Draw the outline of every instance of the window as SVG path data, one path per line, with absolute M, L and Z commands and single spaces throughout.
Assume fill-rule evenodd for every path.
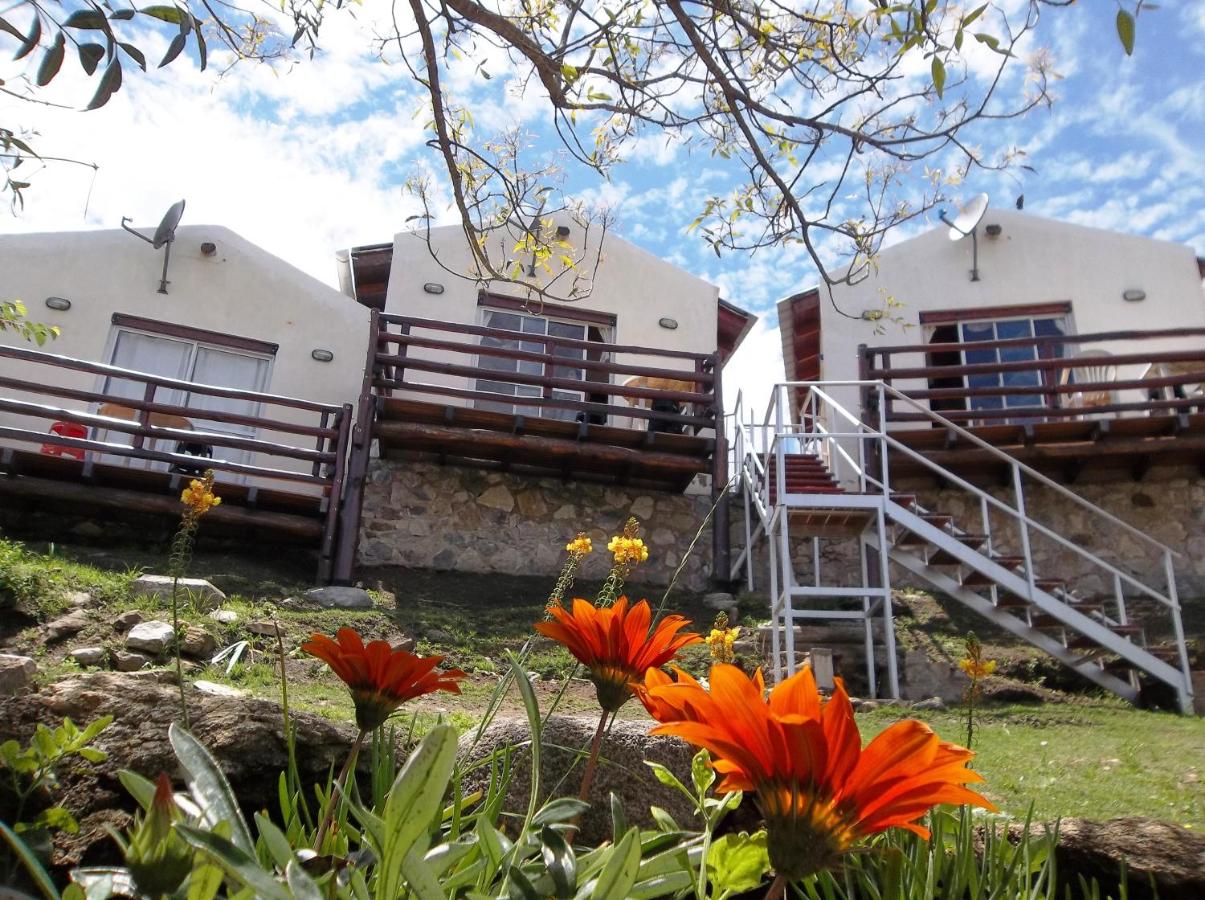
M 949 377 L 934 377 L 929 380 L 930 388 L 961 388 L 976 392 L 961 398 L 934 399 L 931 406 L 935 411 L 959 409 L 997 413 L 1013 409 L 1028 410 L 1056 405 L 1056 396 L 1043 390 L 1055 380 L 1057 372 L 1019 367 L 1002 370 L 1004 365 L 1061 357 L 1065 354 L 1064 344 L 1056 339 L 1068 333 L 1069 304 L 1051 304 L 1038 307 L 1009 307 L 959 314 L 955 312 L 922 314 L 922 323 L 931 324 L 930 344 L 961 344 L 1023 341 L 1013 345 L 968 348 L 959 352 L 936 352 L 929 355 L 929 365 L 937 366 L 987 365 L 1001 367 L 997 370 Z M 1032 415 L 1012 418 L 1002 414 L 983 418 L 982 424 L 1032 420 Z M 1025 343 L 1025 339 L 1051 338 L 1055 340 Z M 1010 393 L 995 393 L 1007 388 Z M 1019 389 L 1033 388 L 1032 392 Z
M 264 392 L 268 386 L 274 346 L 166 324 L 158 331 L 157 323 L 114 316 L 116 326 L 109 360 L 111 364 L 127 369 L 206 385 Z M 153 401 L 163 404 L 186 407 L 197 412 L 186 417 L 186 424 L 197 430 L 239 437 L 255 437 L 255 427 L 205 419 L 203 411 L 213 411 L 251 417 L 258 415 L 258 404 L 251 400 L 228 398 L 159 387 Z M 110 375 L 104 379 L 103 392 L 116 397 L 140 400 L 145 396 L 145 383 Z M 203 445 L 214 457 L 231 462 L 248 462 L 250 452 L 226 448 L 213 448 Z M 109 442 L 132 443 L 132 436 L 109 431 L 101 438 Z M 127 464 L 166 470 L 166 464 L 131 461 Z M 160 440 L 155 449 L 162 451 L 177 451 L 181 448 Z M 125 418 L 125 411 L 119 408 L 109 413 Z M 201 442 L 185 451 L 197 455 Z M 168 421 L 162 424 L 177 427 L 176 423 Z M 106 464 L 119 461 L 107 458 Z
M 546 343 L 543 338 L 557 338 L 602 343 L 605 339 L 604 326 L 587 321 L 572 321 L 533 315 L 525 311 L 484 307 L 482 311 L 482 323 L 487 327 L 514 333 L 515 337 L 481 336 L 480 345 L 484 351 L 491 348 L 540 354 L 549 354 L 565 360 L 565 364 L 554 364 L 543 361 L 489 355 L 484 352 L 478 356 L 478 368 L 490 372 L 489 377 L 477 377 L 475 390 L 516 398 L 512 402 L 481 400 L 475 402 L 475 408 L 515 414 L 573 421 L 582 413 L 576 408 L 522 404 L 522 398 L 542 398 L 567 401 L 606 400 L 564 387 L 523 381 L 510 381 L 507 376 L 517 374 L 535 379 L 551 378 L 575 381 L 607 380 L 605 376 L 593 371 L 588 375 L 587 363 L 603 360 L 604 353 L 587 347 Z

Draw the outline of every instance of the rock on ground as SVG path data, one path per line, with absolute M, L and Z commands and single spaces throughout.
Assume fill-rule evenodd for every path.
M 168 725 L 180 716 L 178 692 L 168 673 L 150 672 L 131 674 L 99 672 L 81 675 L 20 696 L 0 699 L 0 734 L 26 743 L 39 723 L 54 727 L 67 715 L 80 726 L 108 714 L 115 718 L 94 745 L 110 754 L 103 763 L 65 766 L 61 769 L 62 789 L 56 796 L 81 822 L 80 834 L 56 837 L 55 866 L 113 863 L 117 860 L 116 846 L 102 826 L 124 827 L 134 806 L 116 776 L 125 767 L 153 779 L 161 771 L 175 776 L 179 768 L 167 738 Z M 187 692 L 192 732 L 212 752 L 232 784 L 248 818 L 255 810 L 276 808 L 277 777 L 287 761 L 280 705 L 262 699 L 222 697 L 195 690 Z M 324 780 L 329 769 L 341 765 L 354 737 L 354 730 L 296 710 L 290 715 L 297 731 L 298 765 L 310 796 L 309 783 Z
M 44 638 L 47 643 L 56 643 L 74 635 L 88 627 L 91 623 L 91 618 L 85 609 L 77 609 L 69 613 L 53 620 L 44 626 Z
M 125 645 L 129 650 L 138 651 L 143 651 L 153 656 L 157 656 L 165 651 L 173 640 L 175 633 L 171 624 L 165 622 L 152 620 L 135 625 L 126 636 Z
M 647 758 L 667 766 L 684 783 L 690 785 L 690 765 L 694 752 L 685 742 L 673 737 L 651 736 L 647 733 L 651 723 L 617 720 L 603 741 L 601 759 L 591 792 L 595 804 L 582 818 L 580 837 L 583 842 L 591 844 L 611 838 L 610 793 L 617 794 L 630 823 L 655 828 L 648 807 L 655 805 L 667 810 L 683 827 L 694 826 L 694 807 L 680 793 L 662 785 L 644 762 Z M 542 740 L 540 800 L 578 795 L 586 754 L 597 725 L 595 717 L 555 716 L 548 720 Z M 499 718 L 489 727 L 475 747 L 470 746 L 476 731 L 470 731 L 461 737 L 461 757 L 478 761 L 507 746 L 519 747 L 512 760 L 512 779 L 503 810 L 511 812 L 526 811 L 530 787 L 530 728 L 526 718 Z M 488 767 L 479 768 L 468 776 L 465 793 L 484 787 L 489 777 Z M 581 749 L 580 759 L 575 751 Z
M 70 651 L 69 655 L 79 666 L 101 666 L 106 662 L 108 654 L 104 647 L 80 647 Z
M 1078 819 L 1065 819 L 1060 822 L 1056 854 L 1059 879 L 1063 884 L 1071 885 L 1073 894 L 1078 892 L 1078 874 L 1089 880 L 1095 878 L 1101 885 L 1102 893 L 1117 896 L 1120 877 L 1120 860 L 1125 859 L 1128 873 L 1128 895 L 1131 900 L 1198 900 L 1205 897 L 1205 835 L 1173 824 L 1142 817 L 1126 817 L 1101 822 Z
M 372 599 L 366 591 L 360 588 L 343 586 L 328 586 L 313 589 L 305 592 L 303 598 L 324 608 L 333 609 L 370 609 L 374 606 Z
M 180 596 L 197 603 L 208 609 L 216 608 L 226 601 L 227 597 L 224 593 L 207 580 L 191 578 L 180 578 L 179 582 Z M 172 576 L 147 574 L 135 579 L 131 584 L 131 593 L 135 596 L 148 596 L 164 600 L 171 600 L 173 588 L 173 580 Z
M 6 654 L 0 654 L 0 695 L 16 694 L 30 684 L 37 671 L 37 666 L 33 659 L 25 656 Z

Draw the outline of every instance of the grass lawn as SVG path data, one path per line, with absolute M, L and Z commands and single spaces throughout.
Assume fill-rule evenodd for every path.
M 1119 702 L 1085 700 L 1054 704 L 987 708 L 978 715 L 975 768 L 985 776 L 984 794 L 1012 816 L 1023 816 L 1032 802 L 1036 819 L 1051 820 L 1060 817 L 1107 818 L 1135 815 L 1147 816 L 1205 830 L 1205 771 L 1205 719 L 1136 710 Z M 942 712 L 907 710 L 907 715 L 925 720 L 946 740 L 965 742 L 965 718 L 954 709 Z M 901 711 L 885 708 L 858 715 L 859 724 L 865 741 L 901 716 Z
M 239 624 L 221 627 L 187 603 L 181 618 L 214 633 L 221 645 L 251 637 L 253 652 L 229 674 L 214 665 L 197 667 L 190 677 L 226 682 L 265 698 L 279 699 L 280 687 L 274 640 L 247 634 L 244 624 L 257 619 L 276 619 L 284 630 L 291 705 L 335 720 L 351 721 L 352 707 L 346 691 L 323 664 L 300 653 L 296 647 L 316 629 L 327 633 L 348 624 L 370 637 L 414 636 L 422 653 L 438 653 L 471 673 L 462 696 L 436 695 L 413 704 L 418 733 L 442 719 L 465 731 L 477 724 L 504 666 L 505 652 L 522 646 L 542 612 L 548 584 L 545 579 L 397 571 L 373 579 L 379 604 L 370 611 L 290 611 L 232 590 L 226 608 L 239 614 Z M 1081 695 L 1061 695 L 1065 702 L 985 708 L 978 716 L 975 766 L 987 778 L 983 791 L 1010 816 L 1023 817 L 1032 803 L 1036 818 L 1147 816 L 1205 830 L 1205 790 L 1199 781 L 1205 764 L 1205 719 L 1136 710 L 1118 702 Z M 121 644 L 109 622 L 120 611 L 135 608 L 164 619 L 168 610 L 129 595 L 128 583 L 138 570 L 109 558 L 104 566 L 61 549 L 53 556 L 0 540 L 0 643 L 37 658 L 43 683 L 81 671 L 65 656 L 70 646 Z M 906 715 L 927 720 L 944 739 L 964 742 L 965 722 L 957 709 L 935 712 L 884 707 L 858 715 L 864 741 Z M 94 595 L 96 624 L 70 641 L 48 647 L 40 639 L 37 625 L 68 609 L 68 592 L 83 590 Z M 542 639 L 528 661 L 527 670 L 544 677 L 535 683 L 543 706 L 551 702 L 574 663 L 563 649 Z M 943 641 L 957 654 L 965 624 L 943 621 L 940 607 L 913 597 L 911 604 L 916 632 L 931 641 Z M 594 715 L 593 687 L 578 679 L 566 694 L 563 711 Z M 690 597 L 670 597 L 669 608 L 688 614 L 703 628 L 711 614 Z M 228 560 L 195 558 L 192 573 L 202 577 L 227 570 Z M 701 675 L 707 667 L 706 650 L 698 645 L 685 652 L 684 667 Z M 620 714 L 633 720 L 646 716 L 639 704 L 629 703 Z M 519 698 L 513 693 L 503 708 L 507 715 L 521 715 Z M 656 606 L 661 592 L 651 590 L 646 594 Z

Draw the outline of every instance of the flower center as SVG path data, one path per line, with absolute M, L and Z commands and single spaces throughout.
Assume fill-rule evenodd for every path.
M 812 785 L 793 783 L 766 783 L 758 788 L 757 799 L 767 824 L 769 857 L 776 872 L 793 881 L 836 866 L 841 855 L 852 846 L 857 836 L 852 818 L 834 804 L 831 799 L 817 794 Z

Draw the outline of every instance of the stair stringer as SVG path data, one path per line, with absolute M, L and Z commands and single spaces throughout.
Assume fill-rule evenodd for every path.
M 988 577 L 1005 590 L 1030 600 L 1034 606 L 1057 619 L 1070 629 L 1090 639 L 1104 649 L 1120 657 L 1175 689 L 1183 706 L 1186 697 L 1184 679 L 1180 671 L 1046 592 L 1030 586 L 1026 579 L 994 562 L 973 548 L 968 547 L 893 501 L 885 501 L 885 510 L 889 519 L 948 552 L 962 563 Z M 1091 664 L 1093 668 L 1120 686 L 1124 685 L 1124 691 L 1107 685 L 1063 658 L 1071 652 L 1059 642 L 998 609 L 986 599 L 968 590 L 952 578 L 928 565 L 924 560 L 893 546 L 888 551 L 892 558 L 978 612 L 988 609 L 993 613 L 987 617 L 1006 616 L 1019 624 L 1028 632 L 1041 638 L 1040 642 L 1025 634 L 1017 634 L 1121 696 L 1132 699 L 1133 687 Z M 867 534 L 871 546 L 877 546 L 877 535 Z M 1051 645 L 1062 650 L 1063 654 L 1051 652 Z M 905 560 L 911 556 L 912 566 Z M 958 591 L 949 591 L 951 585 Z
M 1092 660 L 1078 655 L 1051 636 L 1033 628 L 1020 619 L 997 608 L 987 599 L 964 587 L 948 575 L 931 567 L 920 557 L 892 546 L 889 556 L 891 560 L 924 579 L 943 593 L 952 597 L 1001 628 L 1026 641 L 1103 688 L 1132 703 L 1138 700 L 1138 691 L 1125 681 L 1107 672 Z M 872 537 L 868 540 L 869 546 L 876 547 L 878 541 Z

